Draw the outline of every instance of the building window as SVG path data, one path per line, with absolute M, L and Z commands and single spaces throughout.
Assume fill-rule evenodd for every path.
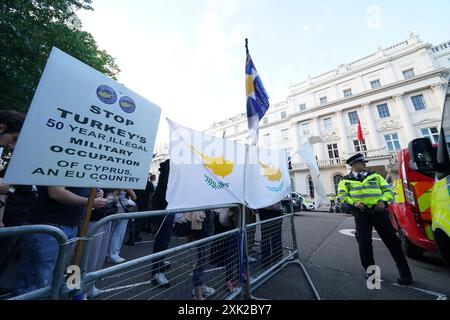
M 301 126 L 301 132 L 303 136 L 308 136 L 310 133 L 309 127 L 309 123 L 302 123 Z
M 339 152 L 337 144 L 329 144 L 328 146 L 327 144 L 329 159 L 339 159 Z
M 314 198 L 314 191 L 315 193 L 313 181 L 311 176 L 308 176 L 308 180 L 309 194 L 310 197 Z
M 327 104 L 327 96 L 323 96 L 325 97 L 321 97 L 320 100 L 320 105 L 324 105 Z
M 388 106 L 385 102 L 384 104 L 378 105 L 377 106 L 378 111 L 380 119 L 381 118 L 386 118 L 390 117 L 390 114 Z
M 303 103 L 299 105 L 299 110 L 301 111 L 305 111 L 306 109 L 306 105 L 307 104 Z
M 351 125 L 357 124 L 358 122 L 358 118 L 359 120 L 358 116 L 357 111 L 352 111 L 354 112 L 349 112 L 348 115 L 349 121 Z
M 360 152 L 367 151 L 366 143 L 364 138 L 362 142 L 358 140 L 353 140 L 355 151 L 356 152 Z
M 236 133 L 239 132 L 239 126 L 235 126 L 235 131 Z
M 281 111 L 281 119 L 286 119 L 287 118 L 287 114 L 284 110 L 282 113 Z
M 426 109 L 425 108 L 424 98 L 423 95 L 412 96 L 411 98 L 414 108 L 417 111 Z
M 409 79 L 415 77 L 414 69 L 412 68 L 410 69 L 405 70 L 401 73 L 403 73 L 404 79 Z
M 387 147 L 389 151 L 398 151 L 401 149 L 399 140 L 398 135 L 397 133 L 391 133 L 393 134 L 388 134 L 384 135 L 385 140 Z
M 289 129 L 285 129 L 281 130 L 282 141 L 287 141 L 289 138 Z
M 343 177 L 342 175 L 338 174 L 333 177 L 333 181 L 335 192 L 336 195 L 338 192 L 338 186 L 340 181 Z
M 425 128 L 421 129 L 422 136 L 430 139 L 432 143 L 437 144 L 439 139 L 439 133 L 437 128 L 435 127 L 431 127 L 433 128 Z
M 344 97 L 348 97 L 352 96 L 352 91 L 351 89 L 347 89 L 343 91 Z
M 330 118 L 325 118 L 324 120 L 323 118 L 324 127 L 326 132 L 329 132 L 333 130 L 333 126 L 332 119 Z
M 269 144 L 270 146 L 270 135 L 268 132 L 266 135 L 265 133 L 263 137 L 264 141 L 263 139 L 264 145 L 268 146 Z
M 267 125 L 268 123 L 268 118 L 263 118 L 263 125 Z
M 381 87 L 381 83 L 379 79 L 372 81 L 370 83 L 372 89 L 375 89 Z

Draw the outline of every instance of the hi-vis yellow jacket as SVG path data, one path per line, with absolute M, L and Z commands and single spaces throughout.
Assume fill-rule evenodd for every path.
M 364 179 L 365 180 L 360 181 L 355 178 L 352 173 L 343 177 L 338 186 L 338 196 L 342 203 L 352 205 L 356 202 L 360 202 L 369 208 L 375 206 L 379 201 L 390 202 L 394 199 L 394 194 L 392 188 L 380 174 L 369 172 Z

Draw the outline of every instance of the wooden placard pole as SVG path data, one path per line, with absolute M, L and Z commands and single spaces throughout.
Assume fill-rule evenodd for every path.
M 81 238 L 85 237 L 88 231 L 88 227 L 91 217 L 91 212 L 93 207 L 93 203 L 97 193 L 96 188 L 92 188 L 89 196 L 85 211 L 84 216 L 79 234 L 80 239 Z M 79 266 L 81 261 L 81 258 L 84 246 L 84 241 L 80 240 L 77 245 L 77 247 L 75 253 L 75 257 L 74 264 Z

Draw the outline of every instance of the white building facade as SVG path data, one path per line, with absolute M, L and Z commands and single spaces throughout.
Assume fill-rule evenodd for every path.
M 339 179 L 349 171 L 344 161 L 357 152 L 365 153 L 369 161 L 368 165 L 370 169 L 384 174 L 390 159 L 401 149 L 407 147 L 410 140 L 425 136 L 436 142 L 438 133 L 445 93 L 450 73 L 450 41 L 437 45 L 421 42 L 417 36 L 411 33 L 406 40 L 362 58 L 315 77 L 310 77 L 305 81 L 291 86 L 286 100 L 272 105 L 260 123 L 259 138 L 258 144 L 264 147 L 285 149 L 291 157 L 292 168 L 290 172 L 294 185 L 294 191 L 314 195 L 314 189 L 308 167 L 296 153 L 301 136 L 314 137 L 310 142 L 318 142 L 313 145 L 326 192 L 335 194 Z M 248 131 L 246 114 L 244 113 L 232 118 L 212 125 L 205 133 L 245 143 Z M 360 143 L 357 138 L 358 119 L 360 119 L 365 143 Z

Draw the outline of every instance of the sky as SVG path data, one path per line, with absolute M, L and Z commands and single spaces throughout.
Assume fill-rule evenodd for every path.
M 117 80 L 132 90 L 159 106 L 162 110 L 157 139 L 157 145 L 168 141 L 168 128 L 165 117 L 199 131 L 209 128 L 212 123 L 221 121 L 246 111 L 245 80 L 245 38 L 249 38 L 249 51 L 272 104 L 286 100 L 290 85 L 305 81 L 309 75 L 315 76 L 377 51 L 378 46 L 385 47 L 406 40 L 410 31 L 418 34 L 423 41 L 435 44 L 450 40 L 450 0 L 421 1 L 403 0 L 390 1 L 344 0 L 153 0 L 93 0 L 93 11 L 79 11 L 78 15 L 82 22 L 82 29 L 93 34 L 100 48 L 105 50 L 114 57 L 121 70 Z

